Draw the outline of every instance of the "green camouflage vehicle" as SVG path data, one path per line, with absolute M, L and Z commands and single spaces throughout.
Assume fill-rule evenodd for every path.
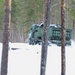
M 28 40 L 29 44 L 33 44 L 31 45 L 38 44 L 42 44 L 42 40 L 43 28 L 43 23 L 39 24 L 33 24 L 29 32 Z M 51 43 L 55 44 L 59 46 L 61 46 L 61 29 L 60 25 L 52 24 L 50 24 L 50 29 L 49 27 L 48 35 L 49 39 L 48 40 L 48 44 L 52 44 Z M 65 45 L 71 45 L 71 34 L 72 30 L 70 29 L 66 29 L 66 39 L 65 37 L 66 40 Z

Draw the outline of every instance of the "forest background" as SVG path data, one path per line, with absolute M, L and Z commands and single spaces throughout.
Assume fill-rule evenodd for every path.
M 32 24 L 38 23 L 39 25 L 42 21 L 43 23 L 44 17 L 44 6 L 45 0 L 12 0 L 11 3 L 12 3 L 11 8 L 11 18 L 10 33 L 10 42 L 27 42 L 28 34 L 28 32 Z M 74 36 L 75 32 L 75 0 L 66 0 L 66 28 L 70 28 L 73 30 L 73 34 L 72 36 L 74 40 L 75 38 L 75 34 Z M 61 25 L 61 1 L 59 0 L 52 0 L 51 7 L 50 13 L 51 11 L 50 19 L 50 23 L 54 24 L 58 24 Z M 2 42 L 3 34 L 4 18 L 4 1 L 6 0 L 0 0 L 0 42 Z

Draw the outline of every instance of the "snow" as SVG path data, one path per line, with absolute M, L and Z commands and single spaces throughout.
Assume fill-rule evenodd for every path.
M 9 47 L 10 46 L 8 61 L 8 75 L 40 75 L 40 64 L 41 60 L 40 62 L 41 58 L 41 45 L 30 45 L 27 43 L 10 43 Z M 48 51 L 47 60 L 46 75 L 61 75 L 61 47 L 59 47 L 55 45 L 50 45 L 52 46 L 48 46 Z M 66 46 L 66 53 L 65 51 L 66 59 L 66 75 L 75 75 L 75 70 L 74 72 L 75 68 L 75 58 L 74 60 L 75 54 L 75 49 L 74 51 L 75 47 L 74 44 L 75 44 L 72 40 L 72 46 Z M 1 54 L 2 46 L 1 42 L 0 45 L 0 54 Z M 12 48 L 16 48 L 14 49 L 12 51 Z M 1 55 L 0 57 L 1 60 Z

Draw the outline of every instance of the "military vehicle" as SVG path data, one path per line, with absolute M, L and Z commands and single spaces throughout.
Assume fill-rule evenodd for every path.
M 29 32 L 28 36 L 28 40 L 29 44 L 33 44 L 31 45 L 38 44 L 42 44 L 42 40 L 43 28 L 44 24 L 42 23 L 40 24 L 33 24 Z M 52 43 L 53 44 L 57 44 L 55 45 L 61 46 L 61 29 L 60 25 L 52 24 L 50 24 L 48 32 L 48 36 L 49 40 L 48 38 L 48 44 Z M 65 45 L 71 45 L 71 34 L 72 30 L 70 29 L 66 29 L 66 39 L 65 37 L 66 40 Z

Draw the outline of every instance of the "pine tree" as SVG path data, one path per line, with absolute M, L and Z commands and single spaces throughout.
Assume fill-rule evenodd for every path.
M 11 0 L 5 0 L 5 10 L 4 8 L 5 12 L 5 13 L 4 17 L 5 15 L 4 20 L 4 26 L 3 39 L 3 44 L 2 55 L 1 68 L 1 75 L 7 75 L 7 71 L 8 63 L 8 56 L 9 42 L 9 35 L 10 21 L 10 17 L 11 9 L 10 11 L 11 5 Z
M 61 75 L 65 75 L 65 36 L 66 30 L 65 29 L 66 25 L 65 24 L 65 0 L 61 0 L 61 64 L 62 62 L 61 67 Z
M 43 32 L 42 43 L 42 48 L 41 61 L 41 66 L 40 75 L 45 75 L 46 68 L 47 54 L 48 40 L 48 30 L 50 23 L 50 10 L 51 0 L 46 0 L 45 5 L 45 9 L 44 22 L 44 27 L 42 28 L 44 28 Z

